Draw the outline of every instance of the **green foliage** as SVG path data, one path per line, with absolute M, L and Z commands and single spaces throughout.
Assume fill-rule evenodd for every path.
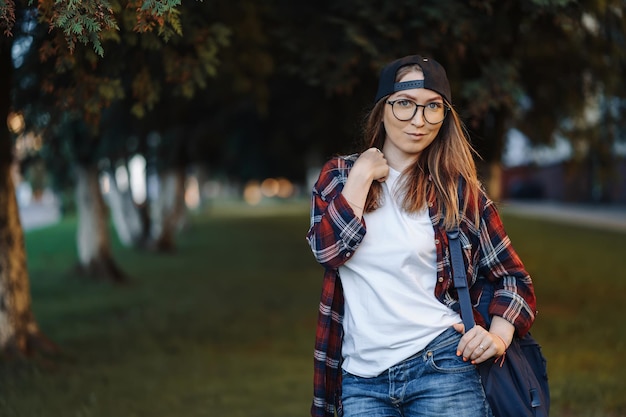
M 547 6 L 562 7 L 567 6 L 571 4 L 576 3 L 576 0 L 532 0 L 532 2 L 539 6 Z
M 73 52 L 76 47 L 77 41 L 85 45 L 92 44 L 94 50 L 98 55 L 103 56 L 104 52 L 101 41 L 101 33 L 107 31 L 118 30 L 110 2 L 105 0 L 81 0 L 59 1 L 57 0 L 51 10 L 53 14 L 48 16 L 49 22 L 51 28 L 58 28 L 64 33 L 70 51 Z
M 151 0 L 143 0 L 140 9 L 143 12 L 159 17 L 164 15 L 170 12 L 177 6 L 182 5 L 180 0 L 167 1 Z
M 0 31 L 6 36 L 11 36 L 11 31 L 15 22 L 15 4 L 13 0 L 0 0 Z
M 17 76 L 25 80 L 32 80 L 31 69 L 35 74 L 39 88 L 25 93 L 29 99 L 20 97 L 20 101 L 31 107 L 31 113 L 48 114 L 48 124 L 42 128 L 49 149 L 61 149 L 63 141 L 82 148 L 68 155 L 89 155 L 94 164 L 104 158 L 124 158 L 125 141 L 131 135 L 139 135 L 145 142 L 145 132 L 138 132 L 146 119 L 151 116 L 157 123 L 148 129 L 165 131 L 180 122 L 166 113 L 173 113 L 169 105 L 176 99 L 177 105 L 173 114 L 184 114 L 187 102 L 208 86 L 208 80 L 216 76 L 219 63 L 218 53 L 229 44 L 230 30 L 223 24 L 211 21 L 211 9 L 197 1 L 183 6 L 178 2 L 113 1 L 106 4 L 111 16 L 115 17 L 115 29 L 97 31 L 99 21 L 92 10 L 85 10 L 91 3 L 68 3 L 64 5 L 68 11 L 55 21 L 60 25 L 69 27 L 70 35 L 83 29 L 86 33 L 93 29 L 98 34 L 101 47 L 107 50 L 106 56 L 99 56 L 100 50 L 78 43 L 72 52 L 65 47 L 67 32 L 38 33 L 30 50 L 29 66 L 21 69 Z M 74 131 L 74 119 L 90 128 L 82 130 L 82 143 L 67 138 L 76 138 L 75 134 L 59 134 Z M 53 17 L 56 10 L 51 3 L 47 16 Z M 182 25 L 186 28 L 186 36 L 180 36 Z M 84 151 L 85 146 L 91 146 L 91 152 Z M 62 125 L 71 119 L 70 127 Z M 42 62 L 36 63 L 35 56 L 40 58 Z M 49 163 L 57 164 L 54 158 Z M 75 24 L 68 26 L 74 18 Z M 24 92 L 18 90 L 18 97 Z
M 622 73 L 626 67 L 624 56 L 625 11 L 623 2 L 557 0 L 517 1 L 493 1 L 489 0 L 465 2 L 445 1 L 425 3 L 416 8 L 414 2 L 404 1 L 386 3 L 357 0 L 339 2 L 318 2 L 315 6 L 276 1 L 276 20 L 287 23 L 276 27 L 275 33 L 287 59 L 280 61 L 290 73 L 297 74 L 306 82 L 323 88 L 331 95 L 349 94 L 360 100 L 359 89 L 372 91 L 376 86 L 370 80 L 378 75 L 379 68 L 391 59 L 417 52 L 433 56 L 445 65 L 452 83 L 455 104 L 463 113 L 472 129 L 485 141 L 482 151 L 486 160 L 495 161 L 501 154 L 489 150 L 500 150 L 505 129 L 517 124 L 537 142 L 549 142 L 556 127 L 568 117 L 580 115 L 589 96 L 578 87 L 585 81 L 596 87 L 611 85 L 623 89 Z M 595 22 L 600 29 L 594 34 L 585 29 L 584 20 Z M 531 111 L 526 114 L 520 111 L 522 101 L 533 104 Z
M 585 113 L 585 105 L 600 95 L 626 98 L 626 88 L 621 75 L 626 67 L 624 3 L 620 0 L 584 1 L 562 0 L 476 0 L 465 2 L 447 0 L 416 5 L 414 1 L 379 2 L 356 0 L 311 2 L 230 0 L 176 2 L 172 1 L 109 1 L 118 29 L 99 31 L 105 58 L 79 43 L 73 54 L 63 54 L 46 73 L 55 77 L 44 84 L 44 91 L 57 92 L 59 101 L 77 111 L 90 110 L 84 119 L 100 130 L 101 114 L 112 104 L 121 106 L 133 117 L 120 139 L 149 128 L 165 133 L 186 124 L 217 143 L 205 147 L 213 154 L 211 162 L 223 165 L 220 158 L 239 146 L 271 148 L 286 156 L 315 153 L 327 155 L 340 149 L 351 149 L 365 111 L 369 108 L 380 68 L 392 58 L 418 52 L 434 56 L 446 66 L 452 85 L 454 103 L 468 125 L 484 162 L 499 161 L 505 132 L 515 126 L 537 143 L 549 143 L 558 127 L 575 143 L 580 139 L 593 145 L 597 155 L 604 155 L 620 134 L 616 126 L 624 125 L 624 111 L 606 115 L 602 123 L 573 130 L 561 129 Z M 83 107 L 78 86 L 95 74 L 103 79 L 121 79 L 124 95 L 112 101 L 95 89 L 86 90 L 101 106 Z M 49 59 L 65 48 L 65 34 L 58 39 L 51 40 L 40 48 L 42 56 Z M 97 29 L 97 17 L 89 25 L 77 24 L 76 30 Z M 295 117 L 306 113 L 309 126 L 305 127 Z M 196 108 L 186 107 L 194 105 L 206 110 L 203 116 Z M 77 86 L 64 88 L 73 78 Z M 603 156 L 601 167 L 611 165 Z M 301 168 L 290 175 L 304 175 Z M 76 7 L 80 2 L 66 3 Z
M 178 7 L 182 6 L 180 0 L 132 0 L 124 1 L 116 0 L 112 2 L 108 0 L 42 0 L 37 2 L 37 6 L 40 16 L 40 21 L 48 25 L 50 29 L 58 29 L 63 33 L 70 53 L 76 49 L 77 44 L 92 45 L 94 52 L 100 56 L 104 55 L 103 39 L 112 38 L 109 33 L 119 30 L 114 10 L 120 11 L 123 7 L 135 10 L 136 21 L 135 28 L 138 32 L 150 32 L 156 29 L 160 36 L 167 40 L 176 35 L 182 35 L 182 27 Z M 11 36 L 13 27 L 15 23 L 15 0 L 0 0 L 0 27 L 6 36 Z M 34 0 L 28 0 L 27 7 L 33 7 Z
M 481 73 L 478 77 L 464 83 L 460 94 L 473 104 L 468 111 L 469 117 L 480 118 L 489 113 L 491 109 L 498 108 L 503 106 L 510 109 L 515 109 L 524 92 L 523 88 L 520 84 L 517 69 L 518 65 L 515 61 L 509 60 L 494 60 L 480 69 Z
M 145 0 L 147 1 L 136 1 L 141 3 L 137 11 L 138 20 L 135 29 L 141 33 L 153 30 L 156 25 L 158 28 L 158 33 L 166 41 L 170 40 L 175 35 L 182 35 L 182 27 L 180 19 L 180 11 L 175 7 L 180 6 L 181 1 L 167 1 Z

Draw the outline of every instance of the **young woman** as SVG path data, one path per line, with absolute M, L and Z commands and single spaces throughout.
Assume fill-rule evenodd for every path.
M 514 335 L 524 335 L 533 323 L 535 315 L 535 297 L 531 279 L 511 244 L 494 205 L 483 192 L 477 178 L 472 149 L 460 119 L 452 106 L 450 88 L 445 69 L 433 59 L 412 55 L 393 61 L 382 70 L 374 106 L 369 115 L 364 131 L 365 149 L 358 154 L 336 157 L 326 163 L 313 189 L 311 223 L 307 238 L 316 259 L 325 269 L 316 338 L 312 416 L 366 416 L 370 417 L 411 416 L 487 416 L 491 414 L 475 364 L 504 354 Z M 489 306 L 490 325 L 475 311 L 477 326 L 464 333 L 456 290 L 453 285 L 446 230 L 459 225 L 472 301 L 476 304 L 482 294 L 479 275 L 495 284 L 495 295 Z M 460 185 L 463 198 L 459 201 L 457 189 Z

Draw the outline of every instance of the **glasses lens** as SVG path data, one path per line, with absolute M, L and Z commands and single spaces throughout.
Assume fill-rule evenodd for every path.
M 424 107 L 424 116 L 425 120 L 431 124 L 437 124 L 443 121 L 446 115 L 446 107 L 441 103 L 430 103 Z
M 417 104 L 411 101 L 407 100 L 398 100 L 392 103 L 392 110 L 396 118 L 401 121 L 407 121 L 413 118 L 416 113 L 417 108 Z

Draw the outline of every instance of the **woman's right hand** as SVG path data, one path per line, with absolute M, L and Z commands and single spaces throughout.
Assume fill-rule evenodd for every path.
M 389 167 L 385 158 L 381 151 L 376 148 L 370 148 L 362 153 L 357 159 L 348 176 L 347 181 L 343 189 L 342 194 L 351 206 L 356 216 L 360 218 L 362 217 L 365 203 L 370 187 L 373 181 L 385 182 L 389 173 Z
M 356 161 L 350 174 L 369 176 L 371 175 L 371 181 L 377 180 L 375 181 L 383 182 L 387 179 L 389 172 L 389 167 L 383 153 L 378 148 L 372 147 L 362 153 Z

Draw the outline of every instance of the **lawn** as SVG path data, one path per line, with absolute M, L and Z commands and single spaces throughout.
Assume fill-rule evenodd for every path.
M 76 258 L 74 246 L 75 223 L 71 218 L 51 227 L 26 233 L 35 314 L 43 331 L 64 349 L 59 357 L 0 363 L 0 416 L 7 417 L 84 417 L 307 416 L 311 391 L 313 342 L 322 270 L 314 261 L 304 238 L 309 223 L 307 202 L 296 203 L 250 208 L 234 204 L 216 205 L 193 217 L 181 235 L 176 254 L 166 255 L 114 247 L 115 256 L 132 280 L 131 286 L 119 287 L 78 278 L 72 267 Z M 554 416 L 626 416 L 626 382 L 622 376 L 626 368 L 626 334 L 622 316 L 626 302 L 626 235 L 507 216 L 504 221 L 515 245 L 536 282 L 540 313 L 533 331 L 548 359 Z

